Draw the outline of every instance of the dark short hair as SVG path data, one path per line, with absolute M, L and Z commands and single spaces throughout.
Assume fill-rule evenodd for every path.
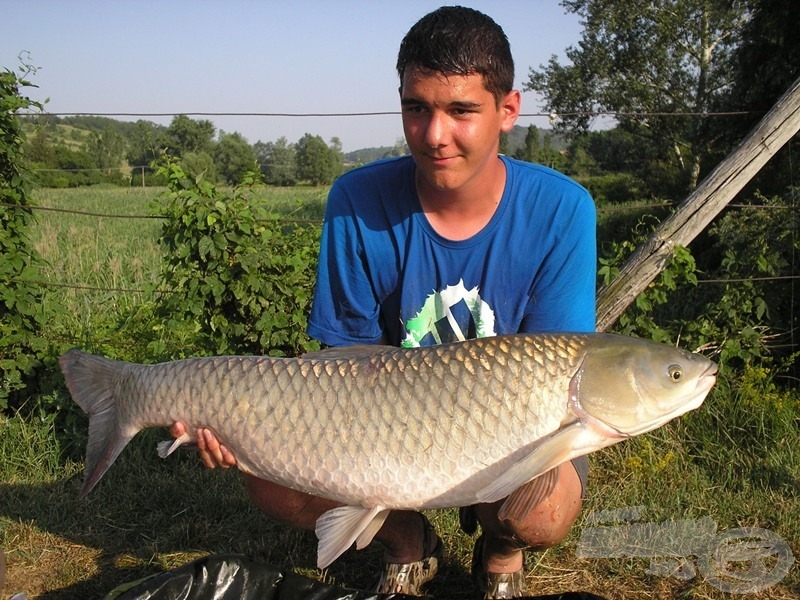
M 397 69 L 401 82 L 407 69 L 423 69 L 446 75 L 456 74 L 461 75 L 479 74 L 483 76 L 484 86 L 495 98 L 498 103 L 513 89 L 514 73 L 514 64 L 508 40 L 502 28 L 488 16 L 474 9 L 458 6 L 449 6 L 440 8 L 422 17 L 407 33 L 401 44 L 397 61 Z

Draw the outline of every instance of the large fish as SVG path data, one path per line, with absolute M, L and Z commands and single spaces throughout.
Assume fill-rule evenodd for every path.
M 716 365 L 704 357 L 662 344 L 610 334 L 518 334 L 412 349 L 378 346 L 337 348 L 296 358 L 244 357 L 195 358 L 152 365 L 117 362 L 72 349 L 59 359 L 71 396 L 90 417 L 82 497 L 92 489 L 138 430 L 182 421 L 192 433 L 198 427 L 208 427 L 231 449 L 242 471 L 299 490 L 338 501 L 345 506 L 327 512 L 317 521 L 318 565 L 323 569 L 354 543 L 363 548 L 379 530 L 390 509 L 420 509 L 454 507 L 499 500 L 537 476 L 566 461 L 651 430 L 700 405 L 715 381 Z M 159 453 L 164 457 L 192 437 L 161 443 Z

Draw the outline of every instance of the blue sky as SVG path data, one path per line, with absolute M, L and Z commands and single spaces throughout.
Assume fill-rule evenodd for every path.
M 261 0 L 152 0 L 3 0 L 0 42 L 0 67 L 16 69 L 20 51 L 30 52 L 30 62 L 40 69 L 31 80 L 40 87 L 28 94 L 36 100 L 50 99 L 46 109 L 51 112 L 132 113 L 229 112 L 291 113 L 398 111 L 397 78 L 394 69 L 397 49 L 404 34 L 421 16 L 447 2 L 422 0 Z M 459 3 L 484 11 L 497 21 L 508 34 L 516 64 L 516 83 L 520 90 L 530 67 L 538 67 L 555 54 L 563 58 L 565 49 L 579 40 L 581 29 L 577 16 L 566 13 L 556 0 L 463 0 Z M 402 134 L 399 115 L 343 118 L 233 117 L 193 117 L 211 119 L 220 130 L 241 132 L 250 142 L 272 141 L 282 136 L 295 143 L 306 131 L 328 139 L 338 135 L 346 152 L 368 146 L 392 145 Z M 541 112 L 542 107 L 533 93 L 523 93 L 523 112 Z M 546 118 L 521 118 L 520 125 L 548 126 Z M 146 119 L 168 125 L 170 117 Z

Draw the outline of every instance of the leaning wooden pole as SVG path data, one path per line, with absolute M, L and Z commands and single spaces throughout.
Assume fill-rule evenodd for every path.
M 597 331 L 604 331 L 614 323 L 629 305 L 670 262 L 675 246 L 687 246 L 757 173 L 779 149 L 800 130 L 800 79 L 798 79 L 732 153 L 715 168 L 679 206 L 674 214 L 662 223 L 643 245 L 639 247 L 623 266 L 618 276 L 611 282 L 597 291 Z

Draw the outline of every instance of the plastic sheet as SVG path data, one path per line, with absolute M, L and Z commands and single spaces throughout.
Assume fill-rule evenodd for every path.
M 107 596 L 106 600 L 378 600 L 390 598 L 394 600 L 418 598 L 400 594 L 386 595 L 335 587 L 291 572 L 287 573 L 269 565 L 261 564 L 239 555 L 215 555 L 199 559 L 182 567 L 118 587 Z
M 421 598 L 400 594 L 387 595 L 336 587 L 290 572 L 286 573 L 274 567 L 253 561 L 243 556 L 230 554 L 208 556 L 173 570 L 120 586 L 106 596 L 106 600 L 434 600 L 429 596 Z M 566 592 L 561 594 L 525 597 L 517 600 L 605 600 L 601 597 L 587 592 Z M 441 594 L 438 600 L 447 600 Z

